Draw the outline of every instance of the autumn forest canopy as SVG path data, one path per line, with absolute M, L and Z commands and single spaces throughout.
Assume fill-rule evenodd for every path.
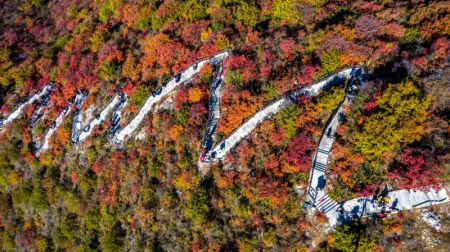
M 344 107 L 345 117 L 337 129 L 331 156 L 328 162 L 327 194 L 337 202 L 373 194 L 385 185 L 392 189 L 446 188 L 449 181 L 449 99 L 450 3 L 446 1 L 415 1 L 241 0 L 58 0 L 0 0 L 0 118 L 6 117 L 22 102 L 51 81 L 56 84 L 43 118 L 31 127 L 30 122 L 37 104 L 26 106 L 20 118 L 5 126 L 0 133 L 0 246 L 2 251 L 218 251 L 301 250 L 345 251 L 426 250 L 428 245 L 410 237 L 417 231 L 414 212 L 406 212 L 380 220 L 365 220 L 343 225 L 328 233 L 324 232 L 326 217 L 320 213 L 312 215 L 302 207 L 314 156 L 325 127 L 343 99 L 348 82 L 341 83 L 315 97 L 301 97 L 262 123 L 220 162 L 211 165 L 205 175 L 198 171 L 199 149 L 208 119 L 210 85 L 215 75 L 216 67 L 208 63 L 189 81 L 178 88 L 146 115 L 137 132 L 144 137 L 130 137 L 121 149 L 111 144 L 108 135 L 109 119 L 96 128 L 83 145 L 76 146 L 70 141 L 72 121 L 68 118 L 55 130 L 50 149 L 38 156 L 32 152 L 32 137 L 46 132 L 69 99 L 82 89 L 89 91 L 82 109 L 87 114 L 97 114 L 120 89 L 130 98 L 122 112 L 121 124 L 128 124 L 150 95 L 194 62 L 229 48 L 231 53 L 223 62 L 224 79 L 220 96 L 220 112 L 216 140 L 224 139 L 254 114 L 281 96 L 307 86 L 348 67 L 363 66 L 366 70 L 365 83 L 357 92 L 351 106 Z M 443 251 L 450 243 L 449 238 L 440 237 L 445 241 L 435 246 Z M 448 213 L 443 221 L 450 221 Z

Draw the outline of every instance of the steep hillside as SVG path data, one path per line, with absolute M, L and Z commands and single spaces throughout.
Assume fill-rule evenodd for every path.
M 0 245 L 3 251 L 37 250 L 104 251 L 167 251 L 342 250 L 346 251 L 389 250 L 445 250 L 449 245 L 448 183 L 449 179 L 449 2 L 443 1 L 212 0 L 138 0 L 54 1 L 36 0 L 14 1 L 0 0 Z M 418 208 L 427 206 L 441 221 L 439 231 L 430 227 Z

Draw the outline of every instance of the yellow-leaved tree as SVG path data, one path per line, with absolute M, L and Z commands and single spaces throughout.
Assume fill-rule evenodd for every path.
M 369 161 L 382 160 L 387 160 L 391 158 L 395 150 L 420 139 L 424 132 L 424 124 L 428 115 L 427 110 L 430 104 L 430 98 L 426 95 L 410 81 L 405 81 L 398 84 L 390 84 L 381 97 L 375 102 L 379 110 L 366 118 L 361 128 L 355 132 L 355 146 Z

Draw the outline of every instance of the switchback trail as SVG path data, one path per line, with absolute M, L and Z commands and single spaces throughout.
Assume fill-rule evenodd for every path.
M 224 81 L 223 62 L 230 54 L 230 50 L 224 50 L 208 58 L 195 62 L 183 71 L 177 74 L 167 83 L 150 94 L 137 114 L 127 125 L 120 125 L 121 113 L 130 98 L 120 90 L 102 110 L 91 119 L 91 114 L 81 112 L 83 102 L 89 94 L 87 90 L 80 90 L 60 109 L 60 113 L 47 129 L 41 141 L 33 136 L 33 149 L 37 156 L 50 148 L 49 141 L 71 111 L 75 110 L 72 123 L 71 141 L 75 144 L 81 144 L 88 138 L 96 127 L 106 120 L 107 116 L 111 114 L 111 124 L 108 132 L 112 143 L 121 146 L 128 137 L 134 135 L 146 115 L 153 109 L 155 104 L 165 100 L 171 92 L 190 80 L 207 64 L 215 66 L 215 75 L 210 85 L 209 114 L 204 136 L 201 142 L 200 156 L 198 162 L 199 169 L 203 173 L 210 164 L 220 161 L 259 125 L 288 105 L 293 104 L 300 96 L 313 97 L 319 95 L 332 86 L 348 81 L 345 97 L 325 127 L 313 159 L 306 199 L 309 204 L 325 214 L 332 226 L 348 221 L 355 217 L 371 215 L 375 216 L 386 211 L 399 211 L 449 202 L 446 189 L 437 191 L 431 188 L 423 188 L 423 190 L 400 190 L 388 192 L 384 195 L 390 199 L 389 203 L 381 205 L 376 202 L 374 197 L 361 197 L 339 203 L 331 199 L 325 192 L 327 165 L 331 152 L 337 127 L 345 116 L 343 112 L 344 106 L 350 106 L 359 86 L 364 84 L 364 68 L 359 66 L 345 69 L 332 75 L 327 78 L 312 85 L 291 91 L 270 103 L 250 117 L 227 137 L 214 145 L 216 129 L 220 118 L 220 95 L 221 87 Z M 44 110 L 49 104 L 49 97 L 54 88 L 54 83 L 48 83 L 40 91 L 29 98 L 4 119 L 0 119 L 0 129 L 4 128 L 7 124 L 20 117 L 26 106 L 38 102 L 30 124 L 32 126 L 45 115 Z M 88 118 L 88 123 L 83 125 L 83 117 Z

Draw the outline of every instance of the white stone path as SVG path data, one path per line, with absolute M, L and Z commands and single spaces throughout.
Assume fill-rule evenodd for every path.
M 23 103 L 16 108 L 12 113 L 3 120 L 0 120 L 0 129 L 3 129 L 5 125 L 20 117 L 23 111 L 26 106 L 35 102 L 41 98 L 49 95 L 53 92 L 54 86 L 52 83 L 48 83 L 50 84 L 45 85 L 39 93 L 34 94 L 28 99 Z
M 115 95 L 110 103 L 105 106 L 87 125 L 83 126 L 80 124 L 76 124 L 77 128 L 75 129 L 77 133 L 72 136 L 72 142 L 76 144 L 80 144 L 84 142 L 90 135 L 95 127 L 96 127 L 102 123 L 111 112 L 113 114 L 112 118 L 117 124 L 121 118 L 121 112 L 126 105 L 128 100 L 128 96 L 123 92 L 119 92 L 119 93 Z M 79 116 L 80 118 L 76 121 L 81 121 L 82 116 L 80 112 Z
M 122 109 L 127 105 L 128 97 L 122 93 L 116 94 L 108 105 L 87 124 L 83 128 L 81 107 L 88 92 L 78 91 L 72 102 L 67 104 L 46 132 L 42 143 L 35 143 L 36 156 L 49 149 L 49 142 L 56 130 L 75 106 L 76 113 L 73 119 L 72 132 L 72 141 L 77 144 L 82 143 L 91 134 L 93 129 L 104 121 L 112 111 L 112 121 L 113 129 L 109 129 L 113 136 L 112 142 L 121 145 L 126 138 L 134 133 L 144 118 L 151 110 L 155 104 L 166 98 L 168 94 L 197 74 L 205 64 L 211 63 L 217 67 L 216 75 L 211 86 L 211 92 L 208 125 L 205 130 L 205 136 L 201 146 L 204 150 L 198 163 L 200 169 L 204 166 L 221 160 L 259 125 L 262 121 L 266 120 L 301 96 L 314 96 L 318 95 L 331 86 L 354 77 L 359 77 L 364 68 L 358 67 L 345 69 L 311 86 L 297 90 L 285 95 L 269 104 L 249 118 L 229 136 L 212 147 L 215 136 L 215 132 L 220 115 L 220 88 L 223 81 L 223 71 L 220 63 L 231 53 L 226 49 L 209 58 L 196 62 L 173 78 L 164 86 L 149 96 L 135 117 L 118 132 Z M 352 94 L 347 92 L 345 98 L 325 129 L 318 146 L 310 173 L 310 182 L 307 192 L 307 200 L 328 217 L 329 222 L 332 226 L 349 220 L 356 216 L 376 215 L 386 209 L 376 204 L 372 197 L 361 197 L 341 203 L 332 200 L 325 194 L 324 189 L 326 182 L 326 168 L 334 140 L 334 135 L 343 115 L 342 107 L 351 104 Z M 449 201 L 446 189 L 437 191 L 431 188 L 425 188 L 421 190 L 403 190 L 391 191 L 387 195 L 390 199 L 389 205 L 385 206 L 395 211 L 399 211 L 445 203 Z M 44 86 L 40 92 L 33 95 L 3 120 L 0 120 L 0 130 L 7 124 L 20 117 L 25 107 L 50 94 L 55 86 L 51 83 Z
M 339 126 L 341 119 L 344 115 L 343 108 L 350 105 L 353 97 L 347 90 L 344 100 L 330 120 L 323 133 L 313 161 L 307 193 L 307 201 L 316 207 L 316 208 L 327 216 L 329 224 L 333 226 L 352 220 L 355 217 L 372 216 L 376 217 L 380 214 L 407 210 L 440 204 L 447 203 L 449 199 L 446 189 L 443 188 L 438 191 L 432 188 L 423 188 L 420 190 L 397 190 L 389 192 L 385 195 L 389 198 L 389 202 L 383 206 L 377 203 L 374 196 L 364 197 L 360 197 L 339 203 L 331 199 L 324 191 L 326 183 L 326 170 L 328 161 L 330 157 L 337 127 Z M 352 90 L 354 86 L 349 86 Z
M 72 105 L 68 103 L 62 110 L 61 112 L 55 120 L 50 126 L 45 133 L 42 143 L 35 142 L 33 143 L 35 151 L 35 153 L 38 157 L 42 152 L 44 152 L 50 148 L 49 142 L 56 130 L 63 122 L 67 115 L 71 112 L 72 108 Z M 74 103 L 75 105 L 82 104 L 86 96 L 84 95 L 80 92 L 79 92 L 75 95 L 74 99 Z
M 131 136 L 141 123 L 146 115 L 149 113 L 153 106 L 155 104 L 160 101 L 176 88 L 187 81 L 189 81 L 194 75 L 198 74 L 204 65 L 208 63 L 213 63 L 217 61 L 220 61 L 229 56 L 230 51 L 226 50 L 221 52 L 208 59 L 201 60 L 193 64 L 188 68 L 179 74 L 178 81 L 176 77 L 172 78 L 165 86 L 161 87 L 160 94 L 154 95 L 150 95 L 147 99 L 144 104 L 141 108 L 138 113 L 124 128 L 114 135 L 113 139 L 113 143 L 120 145 L 122 144 L 126 137 Z
M 75 114 L 72 121 L 72 126 L 71 139 L 74 144 L 81 144 L 89 137 L 95 127 L 102 123 L 112 111 L 112 116 L 111 127 L 109 133 L 113 135 L 111 142 L 118 145 L 122 145 L 123 141 L 128 137 L 134 134 L 134 132 L 155 104 L 163 100 L 173 91 L 177 88 L 190 80 L 208 63 L 216 65 L 222 62 L 230 54 L 230 50 L 223 50 L 208 58 L 197 61 L 171 79 L 167 84 L 159 88 L 149 96 L 135 117 L 119 131 L 120 127 L 121 112 L 127 104 L 128 98 L 122 91 L 114 96 L 110 103 L 105 106 L 88 124 L 83 125 L 82 120 L 85 116 L 91 117 L 93 115 L 83 115 L 81 109 L 86 96 L 88 95 L 87 90 L 79 90 L 73 100 L 67 103 L 50 127 L 46 131 L 42 141 L 33 140 L 33 149 L 36 155 L 39 155 L 50 148 L 49 142 L 56 130 L 71 111 L 75 108 Z M 35 102 L 45 96 L 47 96 L 53 91 L 54 85 L 50 83 L 44 87 L 39 93 L 35 94 L 3 120 L 0 119 L 0 128 L 16 119 L 22 114 L 23 110 L 26 106 Z M 216 81 L 221 81 L 214 83 L 217 87 L 214 94 L 218 105 L 218 96 L 220 92 L 220 87 L 223 81 L 223 70 L 220 66 L 220 75 L 216 75 Z M 220 112 L 217 108 L 214 112 L 216 116 L 220 117 Z M 217 124 L 218 118 L 212 122 Z
M 316 83 L 310 87 L 306 87 L 283 96 L 263 108 L 250 117 L 239 127 L 235 130 L 227 137 L 218 143 L 217 143 L 215 147 L 206 154 L 206 158 L 199 163 L 200 166 L 205 166 L 209 163 L 216 162 L 221 160 L 246 137 L 260 124 L 271 117 L 283 108 L 292 103 L 293 100 L 300 96 L 310 96 L 310 97 L 319 95 L 323 90 L 333 85 L 341 83 L 342 80 L 350 78 L 351 72 L 360 69 L 358 66 L 354 68 L 349 68 L 341 71 L 323 80 Z

